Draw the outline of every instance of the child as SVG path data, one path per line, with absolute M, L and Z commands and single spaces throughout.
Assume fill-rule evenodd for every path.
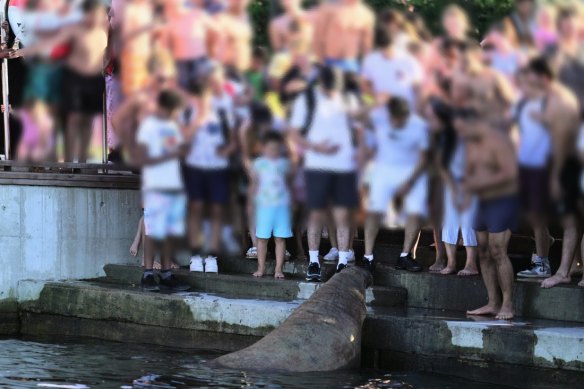
M 272 131 L 265 134 L 262 141 L 263 147 L 261 156 L 254 161 L 251 175 L 252 183 L 251 193 L 255 195 L 256 211 L 256 226 L 258 269 L 252 276 L 260 278 L 264 276 L 268 241 L 274 235 L 276 250 L 276 265 L 274 278 L 279 279 L 284 279 L 283 268 L 285 257 L 285 239 L 292 237 L 290 208 L 291 198 L 289 188 L 291 176 L 290 162 L 281 155 L 284 147 L 284 139 L 280 133 Z
M 52 118 L 47 105 L 40 100 L 32 100 L 27 102 L 22 110 L 12 110 L 10 113 L 21 121 L 23 131 L 21 140 L 18 147 L 17 154 L 18 159 L 27 162 L 39 162 L 48 160 L 54 154 L 54 122 Z
M 180 161 L 189 151 L 188 145 L 184 143 L 177 121 L 182 105 L 181 97 L 174 91 L 165 90 L 159 94 L 156 113 L 145 118 L 138 129 L 136 146 L 134 158 L 137 164 L 142 167 L 142 190 L 143 194 L 145 239 L 144 246 L 144 273 L 141 283 L 144 291 L 158 291 L 161 287 L 177 291 L 189 290 L 190 286 L 180 282 L 171 272 L 173 252 L 172 239 L 184 235 L 185 231 L 186 203 L 180 166 Z M 159 284 L 156 280 L 153 269 L 156 252 L 161 254 L 161 268 Z

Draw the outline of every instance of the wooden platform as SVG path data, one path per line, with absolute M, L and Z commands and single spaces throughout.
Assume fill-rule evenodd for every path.
M 122 165 L 106 164 L 54 163 L 56 162 L 29 163 L 14 161 L 0 161 L 0 185 L 18 185 L 93 188 L 116 189 L 140 189 L 140 181 L 139 174 L 131 167 Z

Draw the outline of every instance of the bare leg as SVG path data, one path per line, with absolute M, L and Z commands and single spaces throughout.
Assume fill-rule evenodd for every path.
M 447 265 L 444 269 L 440 271 L 440 274 L 444 275 L 448 275 L 453 274 L 456 272 L 456 255 L 457 245 L 447 244 L 445 244 L 446 251 L 448 259 Z
M 294 214 L 294 237 L 296 244 L 296 260 L 306 260 L 306 254 L 304 250 L 302 239 L 304 222 L 303 217 L 304 214 L 302 205 L 297 205 Z
M 261 239 L 257 238 L 257 245 L 258 263 L 258 267 L 257 271 L 252 275 L 259 278 L 264 276 L 265 272 L 265 267 L 267 255 L 268 239 Z
M 580 250 L 581 254 L 581 257 L 584 258 L 584 237 L 582 237 Z M 584 274 L 582 278 L 582 279 L 578 284 L 578 286 L 583 287 L 584 287 Z
M 479 274 L 477 264 L 477 247 L 466 246 L 466 263 L 464 269 L 459 272 L 457 276 L 474 276 Z
M 67 124 L 65 129 L 64 144 L 64 152 L 65 156 L 64 158 L 65 162 L 73 162 L 75 154 L 76 147 L 77 133 L 82 130 L 83 126 L 83 119 L 81 114 L 75 113 L 69 113 L 67 120 Z
M 339 249 L 339 245 L 338 241 L 337 230 L 333 212 L 329 212 L 327 215 L 327 225 L 328 235 L 331 246 L 331 247 Z
M 147 236 L 144 243 L 144 269 L 153 269 L 154 261 L 156 253 L 159 248 L 159 243 Z
M 256 235 L 255 209 L 255 205 L 252 201 L 248 201 L 247 210 L 247 215 L 249 231 L 249 235 L 252 242 L 252 247 L 257 247 L 258 241 Z
M 93 128 L 93 117 L 89 116 L 83 115 L 81 123 L 81 128 L 77 129 L 78 133 L 79 146 L 78 153 L 78 159 L 79 163 L 86 163 L 87 159 Z
M 334 222 L 336 225 L 336 232 L 337 238 L 338 248 L 340 252 L 347 252 L 349 249 L 350 236 L 351 230 L 350 215 L 350 211 L 345 208 L 336 208 L 333 210 Z
M 136 234 L 133 242 L 130 248 L 130 254 L 135 257 L 137 255 L 141 241 L 142 240 L 144 219 L 143 216 L 142 216 L 138 224 L 138 226 Z
M 435 262 L 429 269 L 430 272 L 439 272 L 444 269 L 448 254 L 446 246 L 442 239 L 442 224 L 444 216 L 444 198 L 445 194 L 443 182 L 435 179 L 431 184 L 430 211 L 430 217 L 433 228 L 434 241 L 435 247 Z
M 203 203 L 198 201 L 190 202 L 190 210 L 188 218 L 188 238 L 189 244 L 191 249 L 196 250 L 200 248 L 202 228 Z
M 319 249 L 322 232 L 322 221 L 323 211 L 311 211 L 309 218 L 308 233 L 308 241 L 309 251 L 318 251 Z
M 414 215 L 410 215 L 407 220 L 405 230 L 405 235 L 403 248 L 402 253 L 411 253 L 416 245 L 419 238 L 421 226 L 421 217 Z
M 501 309 L 495 317 L 500 320 L 509 320 L 513 318 L 515 314 L 513 303 L 513 286 L 514 274 L 510 259 L 509 258 L 507 253 L 508 245 L 511 235 L 511 231 L 507 231 L 501 233 L 489 234 L 489 250 L 493 261 L 495 262 L 497 271 L 498 283 L 502 293 L 502 302 Z
M 543 258 L 547 258 L 549 256 L 550 244 L 550 236 L 549 231 L 545 222 L 539 218 L 533 217 L 533 223 L 534 237 L 536 248 L 536 253 L 539 257 Z
M 501 298 L 499 290 L 496 266 L 490 255 L 489 246 L 489 236 L 487 232 L 477 232 L 478 248 L 478 252 L 481 268 L 482 277 L 486 287 L 488 296 L 488 304 L 483 307 L 472 311 L 468 311 L 467 314 L 472 315 L 496 315 L 499 313 L 501 306 Z
M 276 264 L 274 277 L 277 279 L 284 279 L 285 277 L 283 271 L 283 266 L 285 259 L 286 244 L 286 240 L 282 238 L 275 238 L 275 244 Z
M 435 246 L 436 258 L 435 262 L 429 269 L 430 272 L 442 272 L 445 268 L 445 257 L 449 257 L 448 249 L 447 245 L 442 240 L 442 232 L 441 228 L 436 227 L 433 229 Z M 456 246 L 455 249 L 456 252 Z
M 173 268 L 174 246 L 173 238 L 168 238 L 162 243 L 163 251 L 161 257 L 161 265 L 163 270 L 168 270 Z
M 365 233 L 365 255 L 373 255 L 373 251 L 377 235 L 379 230 L 380 220 L 382 216 L 379 214 L 374 213 L 370 213 L 366 216 L 364 235 Z
M 561 263 L 559 268 L 555 275 L 541 282 L 542 288 L 551 288 L 560 284 L 566 284 L 571 282 L 569 274 L 579 240 L 579 233 L 575 216 L 570 215 L 564 218 L 563 222 L 564 230 Z
M 223 206 L 218 204 L 213 204 L 211 207 L 211 236 L 210 249 L 211 253 L 216 255 L 220 252 L 222 227 L 223 227 Z

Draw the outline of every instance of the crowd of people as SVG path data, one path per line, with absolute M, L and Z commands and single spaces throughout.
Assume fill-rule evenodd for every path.
M 580 230 L 584 153 L 584 13 L 576 7 L 539 4 L 534 0 L 516 0 L 514 11 L 478 36 L 464 10 L 455 4 L 443 10 L 441 34 L 432 35 L 412 6 L 405 11 L 392 8 L 376 14 L 361 0 L 325 0 L 306 10 L 300 0 L 280 0 L 283 11 L 269 25 L 270 48 L 254 47 L 253 30 L 247 11 L 250 0 L 113 0 L 109 8 L 97 0 L 79 2 L 28 0 L 27 45 L 19 51 L 2 50 L 8 56 L 25 56 L 28 60 L 27 103 L 20 113 L 24 124 L 23 152 L 29 159 L 40 146 L 48 155 L 55 140 L 49 130 L 60 123 L 64 128 L 64 161 L 85 161 L 95 117 L 102 111 L 105 93 L 110 160 L 141 166 L 144 215 L 131 251 L 135 255 L 144 236 L 144 290 L 188 288 L 172 275 L 174 238 L 187 236 L 193 272 L 218 272 L 218 258 L 226 251 L 238 251 L 235 233 L 251 241 L 246 257 L 258 259 L 257 278 L 265 275 L 269 239 L 275 238 L 276 278 L 284 278 L 283 265 L 291 250 L 298 259 L 308 259 L 307 280 L 321 281 L 321 260 L 337 262 L 338 273 L 356 259 L 352 247 L 357 228 L 364 227 L 365 255 L 359 261 L 374 272 L 376 237 L 381 226 L 405 226 L 404 242 L 396 267 L 414 272 L 423 270 L 414 253 L 420 231 L 428 222 L 435 230 L 436 262 L 428 271 L 444 275 L 475 276 L 480 271 L 488 291 L 489 303 L 469 313 L 513 319 L 513 268 L 507 253 L 510 236 L 523 219 L 533 230 L 536 246 L 532 266 L 516 276 L 541 279 L 544 289 L 569 282 L 582 237 Z M 548 226 L 557 219 L 563 228 L 561 265 L 552 276 L 549 257 L 551 239 Z M 466 248 L 466 265 L 460 272 L 456 267 L 457 246 Z M 321 236 L 328 235 L 332 249 L 320 257 Z M 154 275 L 156 254 L 161 254 L 160 277 Z M 302 241 L 306 233 L 308 248 L 307 258 Z

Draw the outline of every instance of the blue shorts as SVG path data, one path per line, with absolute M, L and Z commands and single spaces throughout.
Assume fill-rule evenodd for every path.
M 144 216 L 145 235 L 155 240 L 163 240 L 169 237 L 181 237 L 185 235 L 186 205 L 186 199 L 185 195 L 181 193 L 149 191 L 150 192 L 143 192 Z
M 277 206 L 256 206 L 256 237 L 260 239 L 269 239 L 273 236 L 277 238 L 289 238 L 293 236 L 292 229 L 290 207 L 289 205 L 281 205 Z
M 474 229 L 478 232 L 500 233 L 508 230 L 513 231 L 517 228 L 519 220 L 519 213 L 520 205 L 518 195 L 509 195 L 496 199 L 480 200 L 474 225 Z
M 359 63 L 357 59 L 339 59 L 327 58 L 325 61 L 326 65 L 335 68 L 339 69 L 346 73 L 353 73 L 358 74 L 360 71 L 360 67 Z
M 194 201 L 209 204 L 214 204 L 225 205 L 229 203 L 229 171 L 226 169 L 221 169 L 207 170 L 185 166 L 183 168 L 183 176 L 187 194 L 190 202 Z

